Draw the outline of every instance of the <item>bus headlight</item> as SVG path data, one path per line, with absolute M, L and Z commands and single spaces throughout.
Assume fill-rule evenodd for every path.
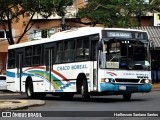
M 109 82 L 109 78 L 108 80 L 106 77 L 105 82 Z
M 143 79 L 143 81 L 142 79 L 140 83 L 144 83 L 147 84 L 152 83 L 150 79 Z
M 144 83 L 149 84 L 147 83 L 151 83 L 151 80 L 147 79 L 146 80 L 145 78 Z
M 148 83 L 149 83 L 149 80 L 147 79 L 143 82 Z
M 101 82 L 109 82 L 109 79 L 107 78 L 103 78 L 102 77 Z

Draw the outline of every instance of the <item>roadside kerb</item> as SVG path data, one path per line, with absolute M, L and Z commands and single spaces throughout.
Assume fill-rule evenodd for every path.
M 156 83 L 158 84 L 152 84 L 152 91 L 159 91 L 160 89 L 160 84 Z

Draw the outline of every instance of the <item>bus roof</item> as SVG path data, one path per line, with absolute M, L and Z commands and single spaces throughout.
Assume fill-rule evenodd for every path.
M 34 45 L 39 44 L 48 43 L 54 41 L 58 41 L 66 39 L 79 37 L 89 35 L 98 34 L 96 33 L 101 33 L 102 30 L 118 30 L 127 31 L 125 30 L 130 31 L 134 31 L 145 32 L 141 30 L 130 29 L 124 28 L 111 28 L 95 27 L 80 27 L 82 28 L 77 28 L 73 29 L 60 32 L 54 34 L 49 38 L 45 38 L 38 40 L 26 42 L 12 45 L 9 46 L 8 49 L 20 48 L 22 47 Z

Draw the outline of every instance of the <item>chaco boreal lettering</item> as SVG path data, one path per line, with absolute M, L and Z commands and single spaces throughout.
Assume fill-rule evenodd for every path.
M 57 67 L 57 69 L 58 71 L 71 70 L 83 69 L 87 69 L 88 68 L 86 64 L 81 64 L 83 65 L 69 65 L 61 66 Z

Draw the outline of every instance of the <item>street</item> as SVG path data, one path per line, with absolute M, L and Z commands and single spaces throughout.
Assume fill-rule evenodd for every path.
M 27 110 L 34 111 L 160 111 L 160 91 L 153 91 L 149 93 L 143 93 L 145 94 L 140 93 L 132 94 L 132 96 L 131 101 L 123 101 L 123 99 L 121 95 L 117 96 L 95 96 L 91 97 L 90 101 L 88 102 L 82 102 L 81 100 L 81 96 L 79 95 L 75 95 L 73 99 L 69 100 L 63 100 L 61 99 L 57 96 L 47 95 L 43 100 L 47 101 L 46 102 L 46 105 L 36 107 L 31 107 Z M 0 99 L 27 99 L 27 97 L 25 93 L 23 93 L 19 95 L 19 94 L 0 96 Z
M 81 101 L 81 97 L 77 95 L 71 100 L 62 100 L 58 97 L 48 96 L 45 98 L 46 102 L 46 104 L 45 106 L 35 107 L 30 108 L 29 110 L 36 111 L 41 111 L 39 110 L 48 111 L 160 111 L 160 91 L 151 91 L 153 92 L 142 94 L 133 94 L 131 101 L 123 101 L 123 99 L 121 95 L 117 96 L 98 96 L 94 97 L 93 96 L 89 102 L 83 102 Z
M 63 100 L 56 96 L 49 95 L 48 94 L 44 100 L 46 101 L 46 104 L 42 106 L 29 107 L 29 108 L 21 110 L 24 111 L 22 112 L 27 111 L 35 112 L 38 111 L 56 111 L 52 113 L 54 113 L 57 111 L 70 111 L 74 113 L 73 111 L 88 111 L 86 112 L 93 111 L 97 111 L 92 113 L 94 114 L 98 111 L 103 111 L 101 112 L 108 111 L 115 111 L 116 113 L 119 112 L 124 112 L 133 111 L 138 113 L 139 112 L 143 112 L 147 111 L 150 113 L 154 113 L 154 111 L 160 111 L 160 91 L 153 91 L 149 93 L 139 94 L 133 94 L 132 97 L 131 101 L 123 101 L 122 96 L 95 96 L 90 98 L 92 99 L 88 102 L 82 102 L 81 99 L 80 95 L 75 95 L 73 99 L 69 100 Z M 107 117 L 101 116 L 103 117 L 94 117 L 95 120 L 99 119 L 102 120 L 112 118 L 113 120 L 116 119 L 122 120 L 135 119 L 141 120 L 145 119 L 156 119 L 158 120 L 160 116 L 156 117 L 131 117 Z M 14 95 L 10 95 L 0 96 L 0 99 L 27 99 L 27 98 L 26 94 L 22 93 L 21 95 L 16 94 Z M 55 118 L 58 120 L 68 120 L 72 118 L 70 117 L 59 117 L 59 116 Z M 81 119 L 79 115 L 78 117 L 74 118 L 78 120 Z M 85 117 L 81 118 L 84 119 L 85 119 L 89 120 Z M 89 117 L 89 119 L 93 119 L 93 117 Z

